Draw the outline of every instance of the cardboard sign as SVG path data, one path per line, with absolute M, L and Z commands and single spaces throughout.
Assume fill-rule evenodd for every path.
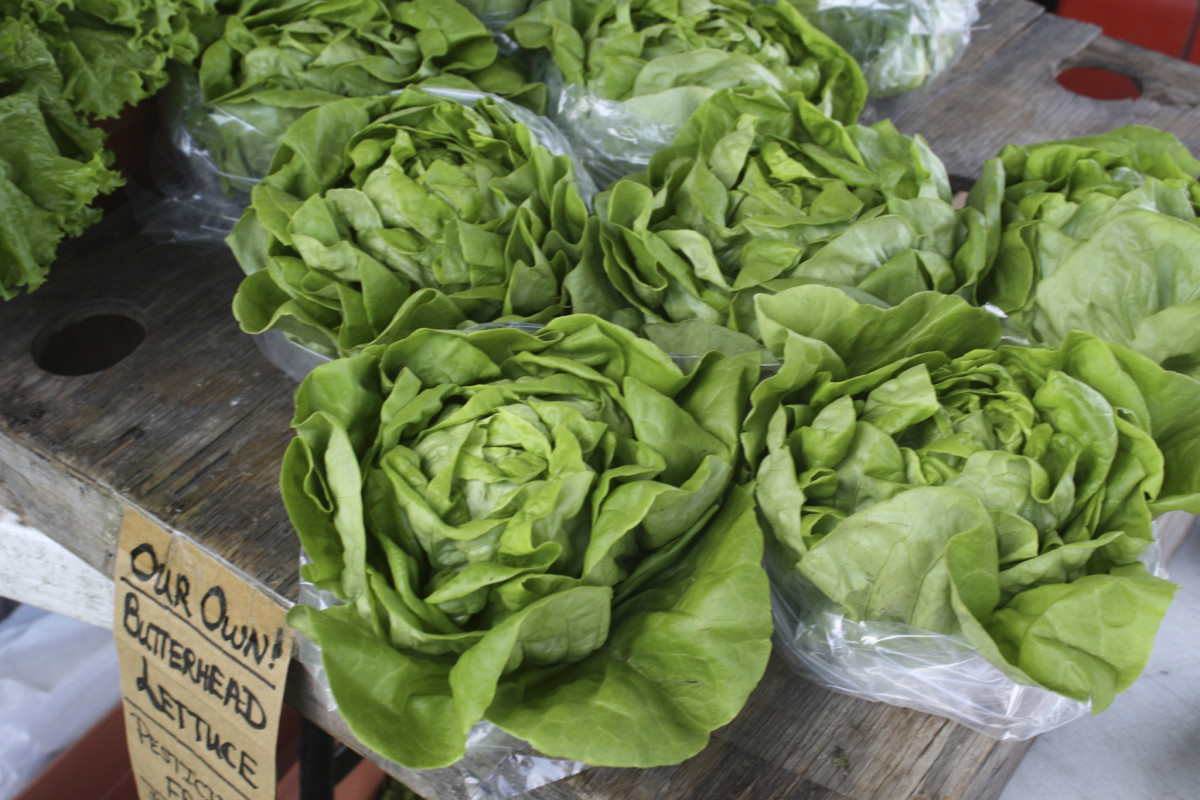
M 181 536 L 171 534 L 138 512 L 129 510 L 123 519 L 115 575 L 114 631 L 120 667 L 128 744 L 140 800 L 273 800 L 276 795 L 275 754 L 282 700 L 292 642 L 281 606 Z

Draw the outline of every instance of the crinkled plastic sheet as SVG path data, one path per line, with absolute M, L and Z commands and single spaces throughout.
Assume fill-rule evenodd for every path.
M 504 27 L 509 23 L 524 13 L 530 5 L 530 0 L 457 0 L 460 4 L 472 12 L 493 35 L 502 33 Z M 502 44 L 501 53 L 504 49 Z
M 249 204 L 250 190 L 261 176 L 244 170 L 242 174 L 219 167 L 214 151 L 221 139 L 220 128 L 227 126 L 240 128 L 239 136 L 257 138 L 264 148 L 267 136 L 246 121 L 218 106 L 205 108 L 196 72 L 180 64 L 169 65 L 170 83 L 158 96 L 164 138 L 154 143 L 154 190 L 141 190 L 131 193 L 131 205 L 143 233 L 155 241 L 179 243 L 222 243 Z M 265 175 L 267 164 L 260 168 Z
M 228 107 L 204 102 L 195 71 L 173 64 L 171 83 L 160 97 L 167 141 L 157 146 L 156 191 L 136 192 L 132 204 L 143 233 L 156 241 L 186 243 L 223 243 L 249 204 L 252 187 L 268 173 L 271 156 L 279 143 L 276 136 L 255 126 L 252 110 L 261 108 L 253 102 Z M 529 128 L 539 142 L 556 155 L 569 157 L 575 165 L 579 192 L 588 205 L 598 189 L 588 172 L 579 162 L 566 135 L 550 120 L 499 96 L 482 92 L 448 88 L 423 87 L 424 91 L 471 106 L 482 97 L 491 97 L 514 118 Z M 237 157 L 224 164 L 216 155 L 232 141 L 239 142 Z M 288 114 L 288 109 L 277 109 L 280 114 Z
M 450 767 L 425 771 L 431 774 L 441 773 L 440 780 L 456 786 L 455 800 L 503 800 L 579 773 L 588 768 L 587 764 L 573 760 L 552 758 L 536 752 L 529 744 L 506 733 L 491 723 L 482 720 L 468 733 L 465 756 Z M 329 711 L 338 710 L 321 660 L 320 647 L 299 633 L 294 631 L 296 657 L 310 674 L 317 700 Z M 309 582 L 301 579 L 298 602 L 319 609 L 341 603 L 332 593 L 318 589 Z M 302 549 L 301 565 L 309 562 Z
M 978 19 L 978 0 L 801 0 L 796 3 L 811 21 L 845 47 L 862 67 L 874 98 L 927 87 L 935 78 L 957 62 L 970 39 L 971 28 Z M 548 86 L 550 118 L 565 132 L 576 154 L 584 160 L 601 189 L 621 177 L 644 172 L 653 154 L 671 143 L 680 126 L 646 117 L 622 101 L 611 100 L 579 84 L 566 84 L 563 74 L 546 53 L 535 55 L 535 78 Z
M 801 0 L 797 4 L 810 20 L 848 51 L 859 63 L 867 80 L 871 97 L 884 97 L 927 88 L 933 80 L 957 63 L 970 40 L 971 30 L 979 17 L 978 0 Z
M 18 795 L 52 759 L 77 740 L 121 700 L 119 671 L 114 639 L 109 630 L 30 606 L 19 606 L 0 625 L 0 800 L 10 800 Z
M 1090 706 L 1037 686 L 1018 684 L 960 637 L 934 633 L 900 623 L 850 620 L 833 608 L 815 587 L 795 573 L 767 562 L 771 573 L 775 649 L 793 670 L 825 688 L 864 699 L 883 702 L 941 716 L 998 740 L 1025 740 L 1089 715 Z M 1167 577 L 1157 542 L 1149 547 L 1142 560 L 1154 575 Z
M 547 54 L 535 55 L 534 77 L 548 85 L 548 116 L 565 135 L 571 147 L 602 189 L 621 177 L 644 172 L 654 153 L 670 144 L 679 130 L 679 126 L 651 119 L 630 109 L 625 102 L 610 100 L 580 84 L 567 84 L 561 71 Z

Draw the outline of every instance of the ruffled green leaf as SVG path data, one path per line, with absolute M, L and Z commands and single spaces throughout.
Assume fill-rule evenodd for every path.
M 956 264 L 976 275 L 975 302 L 993 304 L 1007 314 L 1011 333 L 1037 344 L 1061 344 L 1073 330 L 1083 330 L 1141 353 L 1169 369 L 1200 377 L 1200 345 L 1195 324 L 1200 308 L 1200 269 L 1196 267 L 1200 241 L 1197 213 L 1200 208 L 1200 164 L 1173 135 L 1147 126 L 1126 126 L 1101 135 L 1006 147 L 984 167 L 984 179 L 972 192 L 962 213 L 961 246 Z
M 1076 330 L 1054 349 L 997 346 L 999 322 L 960 298 L 922 292 L 889 309 L 860 304 L 833 288 L 803 285 L 757 301 L 761 329 L 783 366 L 755 388 L 743 438 L 749 461 L 757 464 L 755 491 L 768 530 L 768 564 L 791 580 L 780 583 L 794 604 L 812 600 L 795 594 L 808 585 L 826 606 L 856 620 L 900 623 L 964 639 L 1015 680 L 1044 686 L 1102 711 L 1144 666 L 1174 585 L 1148 575 L 1138 559 L 1153 540 L 1152 520 L 1165 510 L 1200 508 L 1194 435 L 1200 383 L 1125 348 Z
M 877 298 L 878 304 L 897 303 L 918 290 L 954 291 L 958 283 L 953 264 L 957 221 L 944 168 L 920 140 L 899 135 L 886 121 L 871 127 L 839 124 L 800 96 L 747 90 L 717 92 L 701 106 L 670 145 L 654 155 L 645 174 L 618 181 L 595 199 L 600 247 L 590 249 L 569 283 L 576 310 L 612 315 L 621 311 L 641 318 L 635 327 L 690 324 L 691 328 L 720 327 L 762 342 L 754 307 L 755 298 L 802 284 L 827 284 Z M 701 335 L 719 343 L 718 335 Z
M 113 2 L 89 2 L 85 0 L 1 0 L 0 18 L 21 18 L 36 27 L 63 76 L 62 94 L 77 112 L 100 118 L 116 117 L 124 106 L 138 103 L 167 85 L 167 61 L 192 62 L 199 53 L 200 43 L 192 28 L 192 22 L 216 14 L 211 0 L 184 0 L 178 3 L 159 0 L 117 0 Z
M 103 149 L 104 134 L 75 112 L 67 96 L 63 77 L 48 42 L 29 18 L 13 16 L 0 19 L 0 205 L 4 210 L 0 217 L 0 299 L 12 299 L 23 289 L 31 292 L 43 284 L 62 240 L 77 235 L 101 218 L 102 211 L 91 204 L 101 194 L 111 192 L 124 181 L 111 167 L 112 155 Z
M 769 86 L 783 92 L 799 92 L 829 115 L 846 123 L 856 121 L 865 101 L 866 84 L 855 60 L 787 3 L 771 4 L 723 0 L 719 2 L 672 4 L 635 0 L 616 2 L 545 0 L 506 27 L 524 48 L 546 49 L 568 83 L 582 85 L 607 100 L 626 101 L 648 119 L 682 125 L 703 99 L 724 88 Z
M 245 2 L 222 20 L 223 34 L 203 51 L 197 71 L 199 101 L 204 113 L 189 124 L 189 134 L 214 162 L 231 194 L 243 195 L 269 171 L 273 155 L 289 125 L 317 106 L 344 97 L 363 97 L 388 94 L 413 86 L 491 92 L 541 111 L 545 100 L 544 87 L 528 80 L 527 69 L 517 60 L 502 58 L 489 30 L 467 7 L 453 0 L 414 0 L 379 2 L 375 0 L 339 0 L 335 2 L 288 0 L 282 3 Z
M 589 215 L 568 157 L 552 155 L 498 100 L 483 98 L 470 106 L 413 89 L 394 96 L 343 99 L 320 106 L 296 121 L 282 141 L 269 176 L 254 187 L 251 205 L 227 240 L 247 275 L 234 300 L 234 313 L 248 333 L 279 328 L 325 352 L 348 353 L 373 343 L 394 341 L 422 327 L 451 328 L 490 321 L 543 323 L 568 309 L 563 284 L 588 242 Z
M 288 618 L 320 646 L 334 696 L 352 732 L 385 756 L 411 767 L 443 766 L 460 758 L 471 726 L 485 718 L 549 755 L 623 767 L 675 763 L 701 750 L 713 729 L 732 720 L 764 670 L 772 624 L 760 533 L 750 494 L 731 485 L 739 456 L 738 427 L 758 369 L 758 355 L 704 357 L 686 374 L 657 346 L 597 317 L 569 315 L 552 321 L 536 334 L 505 327 L 471 332 L 427 329 L 316 368 L 296 391 L 295 439 L 283 464 L 283 496 L 310 559 L 304 575 L 347 602 L 328 610 L 297 607 Z M 405 736 L 388 737 L 391 726 L 404 727 Z

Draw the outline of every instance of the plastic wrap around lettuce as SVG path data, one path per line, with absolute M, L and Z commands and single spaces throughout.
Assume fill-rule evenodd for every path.
M 488 29 L 497 33 L 502 33 L 504 26 L 526 11 L 530 4 L 530 0 L 459 0 L 461 4 L 473 13 Z
M 595 199 L 601 246 L 570 281 L 576 310 L 600 314 L 645 331 L 673 352 L 693 352 L 688 343 L 704 342 L 728 351 L 756 348 L 759 337 L 752 297 L 804 283 L 831 283 L 893 303 L 919 290 L 955 291 L 960 281 L 952 264 L 958 224 L 944 167 L 920 137 L 901 136 L 886 120 L 870 127 L 840 124 L 797 95 L 782 97 L 768 90 L 751 93 L 722 91 L 704 103 L 669 147 L 653 156 L 647 173 L 618 181 Z
M 977 303 L 991 303 L 1007 314 L 1012 333 L 1036 343 L 1058 344 L 1073 330 L 1083 330 L 1135 350 L 1170 369 L 1200 377 L 1200 182 L 1200 164 L 1172 134 L 1143 126 L 1127 126 L 1102 135 L 1003 148 L 998 157 L 987 162 L 963 212 L 970 233 L 962 259 L 980 279 L 974 293 Z
M 798 7 L 810 21 L 848 51 L 861 66 L 872 97 L 885 97 L 924 88 L 955 63 L 970 40 L 971 27 L 979 17 L 978 0 L 784 0 Z
M 847 124 L 858 120 L 868 89 L 856 61 L 787 3 L 761 3 L 738 0 L 663 2 L 656 0 L 544 0 L 506 28 L 521 45 L 531 50 L 545 50 L 551 62 L 546 79 L 552 86 L 551 114 L 573 138 L 575 147 L 603 183 L 642 170 L 648 157 L 670 141 L 703 100 L 722 88 L 770 87 L 782 93 L 799 93 L 828 115 Z
M 525 68 L 515 60 L 498 58 L 498 48 L 487 28 L 466 8 L 452 0 L 343 0 L 339 2 L 243 0 L 236 12 L 225 17 L 223 34 L 204 51 L 198 66 L 198 97 L 181 101 L 179 140 L 184 151 L 204 169 L 219 173 L 226 193 L 243 197 L 268 170 L 271 158 L 289 124 L 310 109 L 334 99 L 388 94 L 410 85 L 441 86 L 496 93 L 540 111 L 545 101 L 545 86 L 528 82 Z
M 303 568 L 306 579 L 346 600 L 323 611 L 299 604 L 288 620 L 319 646 L 331 690 L 351 732 L 386 757 L 415 768 L 444 766 L 462 757 L 468 731 L 482 718 L 550 755 L 597 765 L 647 766 L 679 762 L 703 748 L 711 731 L 734 718 L 766 667 L 771 626 L 767 580 L 761 566 L 762 539 L 749 494 L 733 485 L 741 418 L 757 371 L 757 356 L 708 356 L 686 375 L 654 345 L 598 318 L 575 314 L 554 320 L 536 334 L 508 327 L 471 332 L 429 330 L 316 368 L 296 391 L 295 438 L 285 454 L 281 477 L 284 501 L 311 563 Z
M 22 288 L 30 292 L 43 284 L 63 238 L 76 235 L 101 218 L 102 211 L 91 204 L 99 194 L 110 192 L 123 182 L 119 173 L 108 168 L 113 157 L 103 149 L 104 132 L 87 124 L 62 94 L 63 80 L 52 55 L 32 23 L 16 17 L 0 19 L 0 228 L 0 298 L 12 299 Z
M 411 88 L 396 96 L 345 99 L 322 105 L 302 117 L 286 134 L 269 175 L 253 189 L 252 203 L 227 240 L 246 274 L 232 306 L 244 330 L 251 333 L 277 328 L 318 352 L 344 354 L 377 341 L 393 341 L 420 327 L 452 328 L 487 322 L 544 322 L 565 312 L 564 277 L 580 258 L 589 217 L 569 156 L 556 156 L 510 115 L 508 103 L 482 96 L 471 106 Z
M 895 623 L 964 639 L 1017 683 L 1043 686 L 1101 711 L 1136 678 L 1146 663 L 1159 624 L 1177 586 L 1150 574 L 1139 558 L 1153 542 L 1151 519 L 1170 510 L 1200 509 L 1200 381 L 1164 369 L 1135 352 L 1074 331 L 1058 348 L 985 347 L 999 340 L 999 323 L 957 297 L 923 292 L 888 310 L 859 304 L 834 288 L 807 285 L 758 300 L 765 341 L 785 361 L 778 374 L 756 387 L 743 441 L 749 462 L 758 464 L 755 491 L 769 540 L 770 559 L 793 603 L 806 606 L 805 585 L 816 591 L 809 612 L 831 607 L 850 619 Z
M 198 54 L 200 44 L 192 29 L 193 21 L 215 13 L 212 0 L 13 0 L 0 0 L 0 18 L 20 18 L 37 27 L 64 77 L 62 93 L 77 111 L 99 118 L 116 117 L 124 106 L 135 104 L 155 93 L 167 83 L 166 65 L 170 59 L 189 64 Z

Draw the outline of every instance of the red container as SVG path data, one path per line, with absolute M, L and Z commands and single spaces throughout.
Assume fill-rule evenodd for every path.
M 1056 11 L 1058 15 L 1099 25 L 1107 36 L 1178 58 L 1187 58 L 1189 54 L 1186 50 L 1200 2 L 1196 0 L 1059 0 Z
M 1099 25 L 1106 36 L 1174 57 L 1200 63 L 1200 47 L 1195 46 L 1194 40 L 1200 16 L 1200 0 L 1060 0 L 1056 9 L 1057 15 Z M 1061 85 L 1081 95 L 1106 100 L 1129 99 L 1137 97 L 1140 92 L 1136 83 L 1129 77 L 1103 69 L 1079 68 L 1064 72 L 1056 78 Z

